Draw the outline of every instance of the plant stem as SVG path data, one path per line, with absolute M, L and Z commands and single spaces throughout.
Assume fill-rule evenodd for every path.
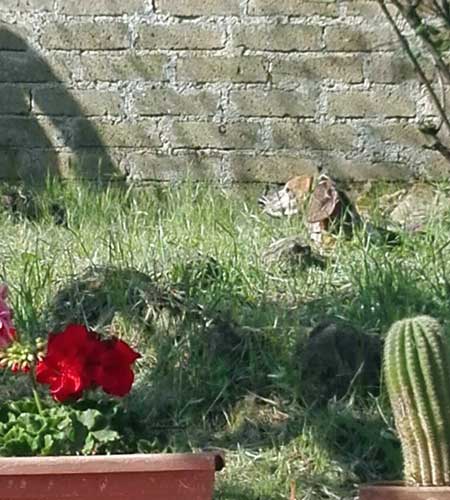
M 31 380 L 33 397 L 39 414 L 42 415 L 43 413 L 42 403 L 38 392 L 35 378 L 33 373 L 32 372 L 30 376 Z

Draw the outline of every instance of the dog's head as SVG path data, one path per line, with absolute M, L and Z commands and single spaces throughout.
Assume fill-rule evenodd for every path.
M 263 211 L 269 215 L 275 217 L 290 216 L 298 213 L 302 203 L 311 190 L 313 183 L 313 176 L 298 176 L 289 180 L 282 189 L 274 192 L 265 194 L 258 200 L 259 204 L 263 207 Z

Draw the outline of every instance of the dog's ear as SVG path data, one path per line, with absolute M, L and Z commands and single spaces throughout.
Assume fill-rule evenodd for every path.
M 333 215 L 340 201 L 339 194 L 333 182 L 328 178 L 323 178 L 316 187 L 312 195 L 307 216 L 308 223 L 316 223 L 327 219 Z

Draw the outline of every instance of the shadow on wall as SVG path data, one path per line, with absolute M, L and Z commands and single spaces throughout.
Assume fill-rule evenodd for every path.
M 124 178 L 110 156 L 95 126 L 86 118 L 80 105 L 44 58 L 33 50 L 22 37 L 8 29 L 4 24 L 0 24 L 0 180 L 41 182 L 49 176 L 76 178 L 99 179 Z M 88 137 L 92 148 L 77 148 L 77 136 Z

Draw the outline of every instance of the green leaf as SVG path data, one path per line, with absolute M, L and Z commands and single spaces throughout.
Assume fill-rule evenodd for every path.
M 72 418 L 71 420 L 70 416 L 65 416 L 58 422 L 57 423 L 56 428 L 59 430 L 66 430 L 72 427 L 73 425 Z
M 47 456 L 52 455 L 53 450 L 55 442 L 53 437 L 51 435 L 47 434 L 44 438 L 44 445 L 42 449 L 41 454 Z
M 84 446 L 82 450 L 82 453 L 88 455 L 92 454 L 95 449 L 96 443 L 95 439 L 94 438 L 91 433 L 89 433 L 86 439 Z
M 154 453 L 157 448 L 157 440 L 151 441 L 144 439 L 140 439 L 137 444 L 137 449 L 139 453 L 144 453 L 142 454 L 150 453 Z
M 32 455 L 30 448 L 26 440 L 18 439 L 14 439 L 6 442 L 4 447 L 3 456 L 28 456 Z
M 92 430 L 95 426 L 99 419 L 101 419 L 102 415 L 101 414 L 98 410 L 94 409 L 89 409 L 78 413 L 78 418 L 79 422 L 83 424 L 88 430 Z
M 31 436 L 27 435 L 29 436 L 26 436 L 28 444 L 31 450 L 34 454 L 38 454 L 38 453 L 41 448 L 41 439 L 37 436 L 35 437 Z
M 103 429 L 105 430 L 100 430 L 89 433 L 100 443 L 102 443 L 111 442 L 116 440 L 120 437 L 118 432 L 113 430 Z
M 119 402 L 110 399 L 97 401 L 83 401 L 72 406 L 66 405 L 56 405 L 45 408 L 42 415 L 38 414 L 33 401 L 23 400 L 12 402 L 7 402 L 0 406 L 0 456 L 64 455 L 81 453 L 85 454 L 122 452 L 132 452 L 137 451 L 138 434 L 136 433 L 139 419 L 127 412 Z M 151 443 L 142 442 L 141 447 L 148 450 L 152 447 Z

